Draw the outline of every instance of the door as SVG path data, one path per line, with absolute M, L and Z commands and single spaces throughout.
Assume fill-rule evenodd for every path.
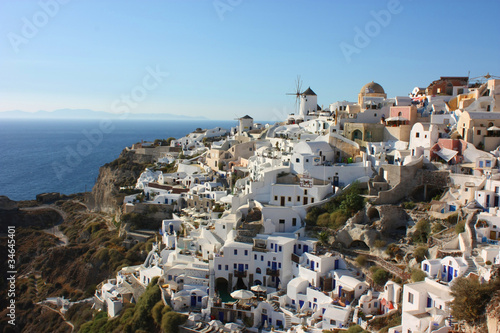
M 304 301 L 303 300 L 299 300 L 299 309 L 301 309 L 303 307 L 304 303 Z
M 315 266 L 315 262 L 311 260 L 310 265 L 310 269 L 313 270 L 314 270 Z
M 192 307 L 196 307 L 196 295 L 192 295 L 191 298 L 191 305 Z
M 450 282 L 453 278 L 453 267 L 449 266 L 448 270 L 447 281 Z
M 239 272 L 243 272 L 244 270 L 244 265 L 243 264 L 239 264 L 238 266 L 238 270 Z
M 307 205 L 308 203 L 308 197 L 304 196 L 303 199 L 303 205 Z
M 224 322 L 224 312 L 220 311 L 219 310 L 219 314 L 218 318 L 219 316 L 219 321 Z
M 285 197 L 283 196 L 281 196 L 281 200 L 280 204 L 281 206 L 285 206 Z
M 496 232 L 494 231 L 490 231 L 490 239 L 492 240 L 496 240 Z
M 173 230 L 173 225 L 171 224 L 169 225 L 170 233 L 171 234 L 173 234 L 174 228 Z
M 267 320 L 268 319 L 267 315 L 262 314 L 261 319 L 261 323 L 264 324 Z
M 304 245 L 303 248 L 303 252 L 306 253 L 308 252 L 308 245 Z
M 339 287 L 338 291 L 339 289 L 338 295 L 339 293 L 339 297 L 342 297 L 342 293 L 341 295 L 342 291 L 342 286 L 339 286 Z
M 339 259 L 335 260 L 334 267 L 334 268 L 336 271 L 339 267 L 339 260 L 337 260 Z
M 272 262 L 272 267 L 271 265 L 272 270 L 277 270 L 277 262 Z

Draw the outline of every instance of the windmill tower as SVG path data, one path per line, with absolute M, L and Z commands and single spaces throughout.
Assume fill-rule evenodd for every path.
M 317 107 L 317 96 L 311 88 L 310 87 L 300 95 L 300 117 L 301 115 L 305 121 L 305 117 L 311 112 L 312 112 L 316 111 Z

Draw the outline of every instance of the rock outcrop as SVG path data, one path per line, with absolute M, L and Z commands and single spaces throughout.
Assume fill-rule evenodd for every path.
M 137 179 L 146 166 L 152 160 L 144 158 L 144 155 L 137 156 L 133 151 L 124 150 L 116 160 L 103 166 L 99 170 L 99 175 L 95 184 L 92 190 L 92 194 L 88 200 L 87 205 L 95 211 L 101 211 L 110 214 L 114 214 L 120 212 L 120 208 L 122 204 L 125 194 L 120 193 L 120 187 L 127 186 L 134 186 Z

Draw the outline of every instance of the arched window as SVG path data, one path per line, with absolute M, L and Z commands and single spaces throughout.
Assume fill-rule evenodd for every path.
M 261 268 L 256 268 L 256 272 L 257 274 L 261 274 Z

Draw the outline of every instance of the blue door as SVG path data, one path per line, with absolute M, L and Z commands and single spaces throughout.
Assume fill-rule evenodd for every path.
M 453 267 L 449 266 L 448 271 L 447 281 L 450 282 L 453 278 Z
M 173 229 L 173 225 L 171 224 L 169 225 L 170 233 L 171 234 L 172 234 L 174 230 Z
M 277 270 L 277 262 L 272 262 L 272 270 Z
M 224 322 L 224 312 L 220 311 L 219 312 L 219 320 L 222 322 Z
M 314 270 L 315 266 L 315 262 L 311 260 L 310 265 L 310 269 L 313 270 Z
M 334 268 L 336 271 L 339 267 L 339 260 L 337 259 L 335 261 Z
M 308 245 L 304 245 L 303 248 L 303 252 L 306 253 L 308 252 Z
M 304 304 L 304 301 L 303 300 L 299 300 L 299 309 L 301 309 Z
M 342 286 L 339 286 L 339 293 L 338 291 L 339 297 L 342 297 L 341 290 L 342 292 Z
M 267 321 L 268 318 L 267 315 L 262 314 L 261 321 L 262 325 L 263 324 Z
M 244 265 L 243 264 L 239 264 L 238 266 L 238 270 L 239 272 L 243 272 L 244 270 Z
M 191 298 L 191 306 L 194 307 L 196 306 L 196 295 L 192 295 Z

